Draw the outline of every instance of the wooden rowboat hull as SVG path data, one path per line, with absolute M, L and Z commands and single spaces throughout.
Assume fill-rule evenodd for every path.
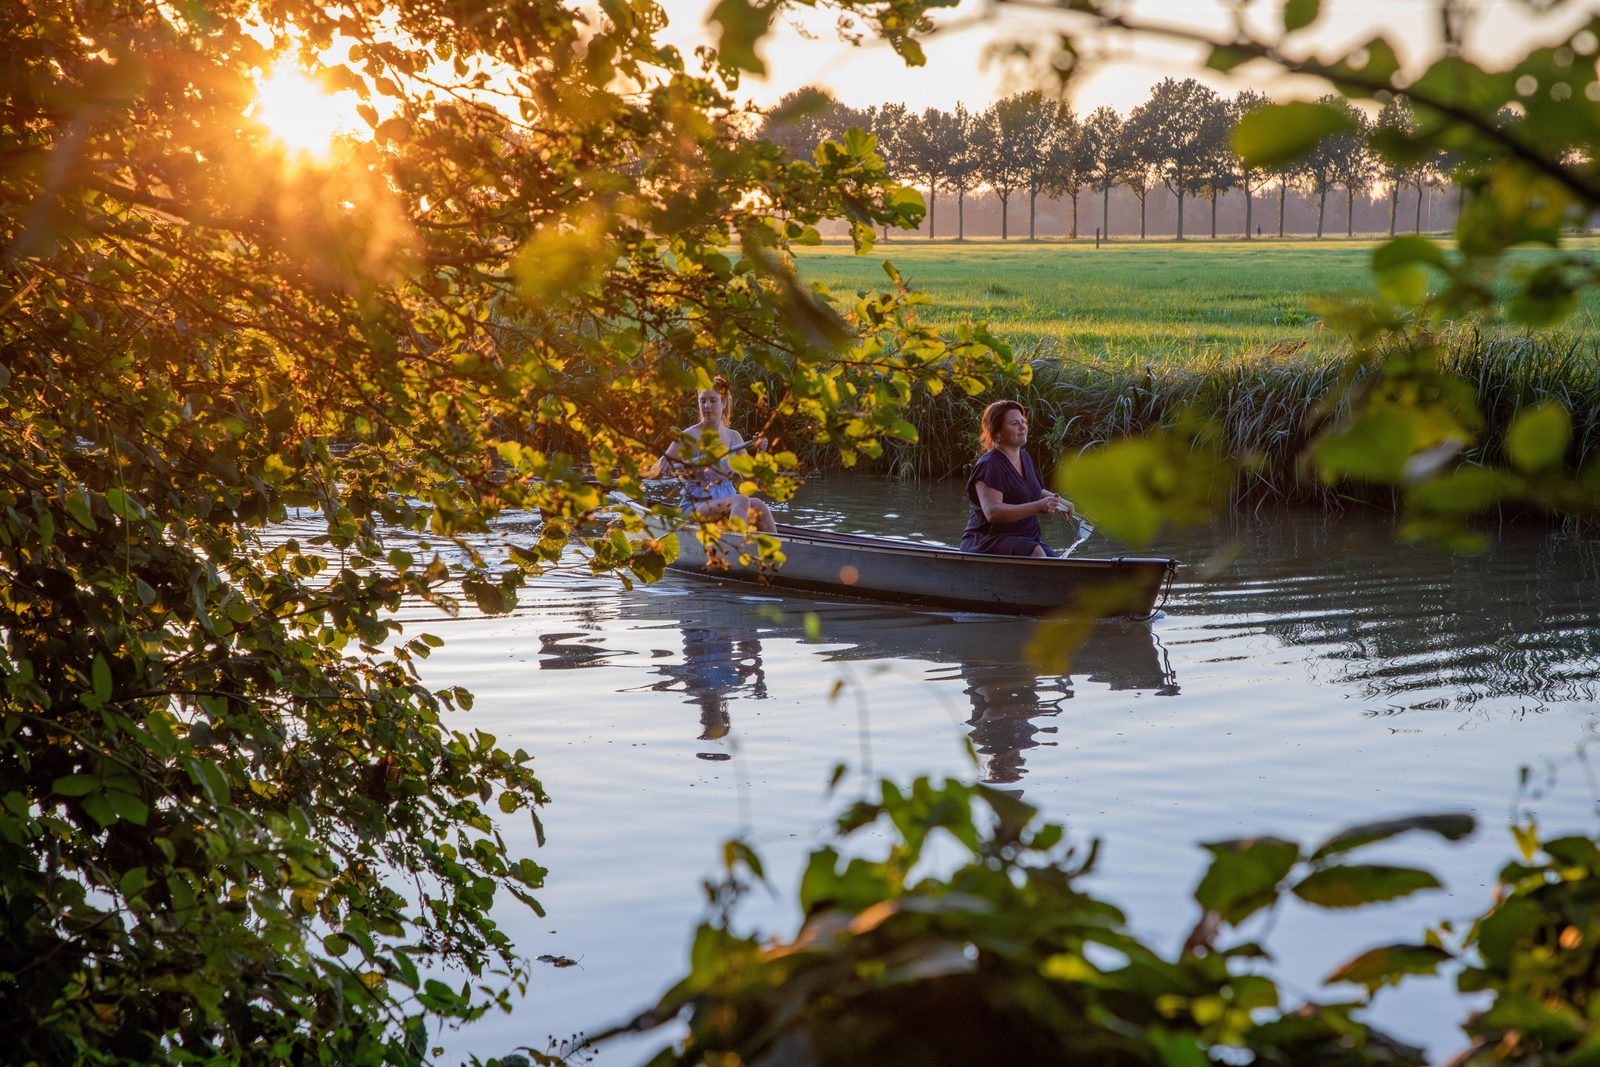
M 763 569 L 751 560 L 740 560 L 741 539 L 726 536 L 709 555 L 692 530 L 679 531 L 679 556 L 670 566 L 681 573 L 815 592 L 930 607 L 1009 614 L 1040 615 L 1061 612 L 1098 617 L 1151 615 L 1164 585 L 1176 568 L 1176 560 L 1159 557 L 1077 558 L 1029 558 L 960 552 L 956 549 L 901 540 L 847 534 L 779 524 L 777 531 L 785 561 Z

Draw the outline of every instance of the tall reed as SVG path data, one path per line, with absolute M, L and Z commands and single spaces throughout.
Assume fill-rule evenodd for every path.
M 1350 495 L 1350 488 L 1325 486 L 1307 462 L 1307 447 L 1317 426 L 1344 416 L 1372 370 L 1350 371 L 1346 357 L 1303 352 L 1304 344 L 1279 345 L 1259 353 L 1174 364 L 1131 360 L 1121 365 L 1062 360 L 1046 342 L 1033 355 L 1031 384 L 973 398 L 953 390 L 917 396 L 908 417 L 920 433 L 918 442 L 893 442 L 879 461 L 863 466 L 903 477 L 936 479 L 962 475 L 977 453 L 977 422 L 984 404 L 1003 395 L 1018 400 L 1027 408 L 1034 433 L 1031 450 L 1042 463 L 1124 436 L 1173 425 L 1183 412 L 1196 413 L 1215 423 L 1224 449 L 1242 464 L 1234 495 L 1236 503 L 1295 502 L 1331 504 Z M 1443 368 L 1472 383 L 1486 424 L 1479 445 L 1467 459 L 1502 462 L 1506 427 L 1522 407 L 1547 400 L 1560 401 L 1573 416 L 1574 439 L 1568 462 L 1579 466 L 1600 451 L 1600 347 L 1593 339 L 1571 336 L 1495 339 L 1470 326 L 1445 334 Z M 819 449 L 801 453 L 810 470 L 837 469 L 837 460 Z M 1383 490 L 1369 499 L 1388 499 Z

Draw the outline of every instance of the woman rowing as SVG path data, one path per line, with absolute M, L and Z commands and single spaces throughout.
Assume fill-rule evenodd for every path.
M 982 414 L 980 442 L 984 450 L 967 481 L 967 494 L 973 508 L 959 546 L 963 551 L 1029 557 L 1057 556 L 1058 552 L 1043 543 L 1038 515 L 1054 510 L 1069 516 L 1074 512 L 1071 502 L 1044 489 L 1030 457 L 1022 450 L 1027 441 L 1028 422 L 1021 404 L 1007 399 L 989 404 Z
M 684 507 L 710 522 L 736 518 L 748 528 L 753 524 L 761 532 L 772 533 L 777 529 L 766 503 L 739 492 L 739 480 L 727 462 L 727 455 L 760 445 L 760 438 L 748 443 L 728 425 L 732 403 L 731 387 L 725 378 L 717 375 L 711 388 L 698 391 L 696 398 L 699 421 L 677 432 L 677 438 L 663 456 L 663 468 L 678 468 L 684 479 Z M 720 443 L 721 449 L 705 450 L 702 443 L 713 437 Z

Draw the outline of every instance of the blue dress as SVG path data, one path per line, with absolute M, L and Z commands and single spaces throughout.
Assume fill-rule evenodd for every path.
M 1026 504 L 1037 500 L 1046 493 L 1031 459 L 1025 452 L 1021 453 L 1022 471 L 1018 471 L 1000 450 L 994 448 L 978 459 L 965 485 L 972 508 L 960 545 L 961 551 L 1031 557 L 1036 546 L 1042 546 L 1047 555 L 1056 556 L 1058 552 L 1043 543 L 1038 515 L 1034 515 L 1009 523 L 993 523 L 985 517 L 977 495 L 976 484 L 981 481 L 990 488 L 1001 493 L 1005 504 Z
M 683 480 L 683 507 L 693 509 L 696 505 L 710 502 L 725 497 L 737 495 L 739 480 L 730 467 L 725 456 L 713 463 L 705 464 L 705 454 L 696 448 L 692 455 L 683 459 L 672 461 Z

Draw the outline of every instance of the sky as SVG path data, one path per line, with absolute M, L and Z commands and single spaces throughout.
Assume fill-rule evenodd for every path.
M 979 109 L 1001 96 L 1038 84 L 1016 65 L 997 61 L 991 57 L 1006 40 L 1050 40 L 1068 24 L 1060 14 L 1023 12 L 989 0 L 964 0 L 939 20 L 946 28 L 925 42 L 928 65 L 910 69 L 884 44 L 853 46 L 839 41 L 832 14 L 814 11 L 784 17 L 760 50 L 769 70 L 765 78 L 746 76 L 740 92 L 758 104 L 770 105 L 787 92 L 806 85 L 820 85 L 855 107 L 895 100 L 918 110 L 928 107 L 949 108 L 959 101 Z M 1326 92 L 1320 83 L 1271 80 L 1262 68 L 1243 67 L 1228 77 L 1203 74 L 1196 49 L 1144 39 L 1107 39 L 1098 44 L 1103 54 L 1071 86 L 1068 97 L 1079 114 L 1105 104 L 1125 113 L 1143 100 L 1161 77 L 1195 75 L 1227 95 L 1249 86 L 1283 98 Z M 1416 63 L 1438 52 L 1441 43 L 1436 0 L 1324 0 L 1322 18 L 1294 38 L 1315 54 L 1356 46 L 1382 32 L 1407 62 Z M 1478 0 L 1473 4 L 1466 54 L 1494 66 L 1530 44 L 1547 41 L 1600 13 L 1600 0 L 1569 0 L 1556 16 L 1532 16 L 1522 0 Z M 1140 19 L 1214 30 L 1225 26 L 1224 4 L 1216 0 L 1128 0 L 1127 11 Z M 711 5 L 704 0 L 662 0 L 670 18 L 664 38 L 687 50 L 709 38 L 704 18 Z M 1252 23 L 1268 28 L 1279 24 L 1280 0 L 1258 0 L 1249 7 Z

